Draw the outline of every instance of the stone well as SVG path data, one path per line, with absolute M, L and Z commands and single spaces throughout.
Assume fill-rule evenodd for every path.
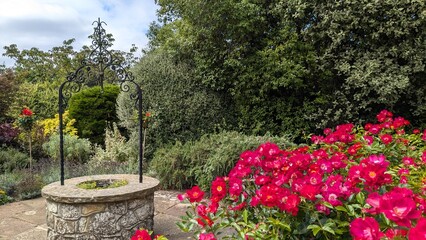
M 46 200 L 47 223 L 48 229 L 47 240 L 68 239 L 76 239 L 99 240 L 110 239 L 119 240 L 124 239 L 129 240 L 134 233 L 135 229 L 142 227 L 146 229 L 153 230 L 154 206 L 154 193 L 158 186 L 159 181 L 153 178 L 143 176 L 143 183 L 139 183 L 139 175 L 134 175 L 119 174 L 115 175 L 102 175 L 79 177 L 66 180 L 62 187 L 59 182 L 52 183 L 46 186 L 42 189 L 42 195 Z M 92 189 L 88 190 L 79 188 L 76 185 L 82 182 L 97 180 L 111 180 L 120 180 L 124 179 L 128 181 L 127 185 L 115 188 L 102 189 L 96 190 Z

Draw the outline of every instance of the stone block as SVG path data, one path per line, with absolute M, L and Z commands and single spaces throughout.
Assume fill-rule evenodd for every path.
M 135 199 L 128 202 L 128 208 L 132 210 L 140 206 L 143 206 L 146 202 L 146 200 L 144 199 Z
M 143 220 L 149 217 L 153 218 L 154 210 L 153 204 L 146 204 L 134 210 L 135 213 L 139 220 Z
M 126 215 L 122 216 L 118 221 L 118 224 L 123 227 L 126 228 L 130 228 L 137 224 L 138 223 L 138 219 L 135 213 L 131 211 L 129 211 Z
M 102 212 L 106 209 L 106 205 L 104 204 L 84 204 L 82 207 L 82 216 L 87 216 L 96 213 Z
M 54 231 L 50 229 L 48 229 L 47 236 L 47 240 L 58 240 L 60 239 L 60 235 Z
M 54 214 L 58 213 L 58 204 L 50 201 L 47 201 L 46 206 L 47 211 L 51 213 L 56 213 Z
M 76 231 L 76 221 L 68 220 L 67 220 L 56 218 L 55 221 L 55 231 L 60 234 L 75 233 Z
M 70 220 L 76 220 L 81 217 L 81 209 L 79 205 L 64 204 L 60 204 L 59 207 L 60 214 L 63 219 Z
M 81 217 L 77 222 L 77 232 L 80 233 L 88 233 L 89 231 L 88 221 L 86 217 Z
M 76 237 L 75 235 L 73 239 L 78 240 L 99 240 L 93 235 L 77 235 Z
M 126 214 L 127 210 L 127 203 L 125 202 L 120 202 L 122 203 L 118 203 L 110 204 L 108 207 L 109 211 L 115 214 L 122 215 Z
M 48 226 L 52 228 L 55 224 L 55 215 L 49 212 L 47 212 L 46 216 L 46 220 L 47 226 Z
M 90 232 L 92 232 L 96 234 L 111 235 L 113 235 L 120 231 L 119 230 L 117 222 L 118 218 L 115 214 L 108 212 L 104 212 L 102 213 L 98 213 L 94 215 L 92 215 L 89 219 Z

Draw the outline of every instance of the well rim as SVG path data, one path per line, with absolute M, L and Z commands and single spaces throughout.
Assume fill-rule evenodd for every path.
M 46 200 L 63 203 L 87 203 L 110 202 L 117 202 L 140 198 L 153 194 L 159 188 L 159 181 L 156 179 L 151 177 L 143 176 L 143 182 L 139 183 L 139 176 L 130 174 L 110 174 L 106 175 L 93 175 L 73 178 L 65 180 L 65 184 L 62 186 L 60 181 L 49 184 L 42 189 L 42 195 Z M 110 179 L 124 179 L 128 181 L 128 184 L 120 187 L 103 189 L 91 190 L 84 189 L 77 187 L 77 184 L 85 181 L 96 180 L 107 180 Z

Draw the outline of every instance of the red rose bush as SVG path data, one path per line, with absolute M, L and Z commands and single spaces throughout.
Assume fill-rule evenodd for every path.
M 255 150 L 243 152 L 228 176 L 216 178 L 211 185 L 211 193 L 209 199 L 203 199 L 204 193 L 197 185 L 178 198 L 190 202 L 191 206 L 178 225 L 184 232 L 193 231 L 197 239 L 357 239 L 361 240 L 390 239 L 426 239 L 426 130 L 414 129 L 411 134 L 404 131 L 410 122 L 401 117 L 394 117 L 391 112 L 384 110 L 377 115 L 378 123 L 368 123 L 364 127 L 351 124 L 340 125 L 333 129 L 325 129 L 322 136 L 311 135 L 312 145 L 290 149 L 281 149 L 273 143 L 264 143 Z

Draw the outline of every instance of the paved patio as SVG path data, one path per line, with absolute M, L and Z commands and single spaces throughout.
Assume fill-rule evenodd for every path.
M 47 233 L 46 217 L 45 202 L 44 198 L 38 198 L 36 199 L 16 202 L 0 206 L 0 240 L 45 240 Z M 191 239 L 191 234 L 181 232 L 175 223 L 179 220 L 179 216 L 184 215 L 187 205 L 180 203 L 176 197 L 179 192 L 175 191 L 156 191 L 154 198 L 155 211 L 154 222 L 154 234 L 160 234 L 164 235 L 171 240 L 178 240 Z

